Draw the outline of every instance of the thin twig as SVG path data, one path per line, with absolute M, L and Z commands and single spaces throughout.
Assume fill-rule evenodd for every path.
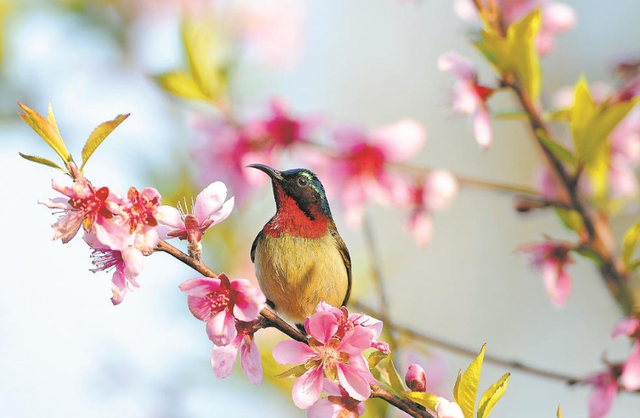
M 416 403 L 410 400 L 401 398 L 379 385 L 375 383 L 371 385 L 371 396 L 382 399 L 413 417 L 420 418 L 436 418 Z M 161 239 L 155 250 L 163 252 L 172 256 L 207 277 L 217 277 L 216 273 L 201 261 L 196 260 L 170 244 Z M 307 337 L 281 318 L 268 307 L 262 310 L 261 314 L 267 323 L 267 326 L 277 329 L 286 335 L 295 340 L 308 344 Z

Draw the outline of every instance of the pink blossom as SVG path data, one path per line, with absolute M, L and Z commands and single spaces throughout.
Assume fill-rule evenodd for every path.
M 319 160 L 311 163 L 317 164 L 316 168 L 329 192 L 336 191 L 346 212 L 347 221 L 352 227 L 361 225 L 366 199 L 373 199 L 382 204 L 404 205 L 408 203 L 409 189 L 407 182 L 401 177 L 388 169 L 388 165 L 405 161 L 417 153 L 426 139 L 426 132 L 420 124 L 411 120 L 403 120 L 391 125 L 383 126 L 369 133 L 362 129 L 350 126 L 340 126 L 333 131 L 331 145 L 333 149 L 330 155 L 325 158 L 314 156 Z
M 507 26 L 508 26 L 518 21 L 537 8 L 541 8 L 542 18 L 541 26 L 536 39 L 536 47 L 539 54 L 544 55 L 548 54 L 553 48 L 555 37 L 573 28 L 576 22 L 576 13 L 570 6 L 564 3 L 545 0 L 497 0 L 502 16 Z M 454 0 L 454 9 L 459 17 L 464 20 L 471 22 L 479 22 L 478 14 L 472 0 Z
M 416 364 L 410 364 L 407 370 L 405 377 L 405 382 L 407 386 L 411 391 L 418 392 L 426 392 L 427 388 L 427 376 L 424 370 L 420 365 Z
M 114 305 L 118 305 L 123 301 L 128 289 L 134 290 L 139 288 L 136 278 L 143 269 L 143 254 L 139 249 L 132 245 L 130 245 L 121 250 L 113 250 L 98 240 L 95 234 L 89 233 L 84 236 L 85 242 L 93 249 L 92 256 L 92 263 L 95 267 L 92 272 L 114 270 L 112 278 L 112 291 L 113 295 L 111 300 Z
M 275 165 L 274 154 L 267 149 L 265 142 L 257 143 L 243 131 L 242 127 L 233 125 L 223 120 L 201 120 L 197 122 L 195 127 L 198 134 L 198 145 L 193 151 L 193 157 L 198 167 L 200 177 L 203 184 L 209 184 L 215 180 L 223 180 L 233 192 L 236 204 L 241 204 L 260 183 L 266 180 L 266 176 L 260 176 L 256 170 L 246 169 L 247 165 L 253 163 L 262 163 L 268 165 Z
M 343 336 L 339 336 L 340 324 L 334 313 L 326 310 L 320 310 L 313 314 L 305 323 L 305 329 L 310 336 L 309 345 L 296 341 L 289 340 L 278 343 L 273 351 L 273 357 L 279 364 L 292 364 L 303 363 L 307 371 L 295 380 L 292 393 L 294 403 L 303 410 L 310 407 L 317 402 L 323 389 L 323 377 L 339 382 L 349 396 L 358 401 L 362 401 L 370 397 L 370 383 L 376 382 L 369 370 L 362 352 L 372 346 L 373 331 L 367 327 L 357 326 L 346 332 Z
M 611 408 L 614 400 L 618 392 L 618 380 L 619 372 L 617 372 L 613 369 L 610 369 L 605 372 L 592 376 L 585 380 L 585 382 L 594 386 L 594 388 L 589 399 L 589 418 L 601 418 L 607 415 Z
M 145 252 L 150 252 L 156 247 L 159 240 L 159 236 L 156 227 L 158 223 L 155 216 L 161 202 L 161 196 L 155 188 L 147 187 L 141 193 L 134 187 L 129 188 L 126 199 L 119 199 L 119 201 L 110 205 L 113 212 L 119 215 L 125 220 L 125 224 L 128 229 L 129 234 L 133 236 L 136 247 Z M 120 248 L 117 244 L 111 244 L 110 247 L 114 249 Z M 120 246 L 130 245 L 128 242 Z
M 157 210 L 156 218 L 159 222 L 172 228 L 167 234 L 170 239 L 176 237 L 182 240 L 188 239 L 192 243 L 200 242 L 202 235 L 210 228 L 226 219 L 232 211 L 234 203 L 233 197 L 225 202 L 227 195 L 227 189 L 225 184 L 221 182 L 214 182 L 201 191 L 196 198 L 195 204 L 192 204 L 190 212 L 187 212 L 185 200 L 185 207 L 179 204 L 178 209 L 165 205 L 160 206 Z
M 413 350 L 409 349 L 403 351 L 403 364 L 415 364 L 424 369 L 429 383 L 429 392 L 437 395 L 442 396 L 450 390 L 446 386 L 448 377 L 447 364 L 446 360 L 443 354 L 438 351 L 430 350 L 428 358 Z
M 437 401 L 435 406 L 435 410 L 437 418 L 464 418 L 463 412 L 458 404 L 454 402 L 451 402 L 444 398 L 439 397 Z
M 246 124 L 243 130 L 245 135 L 250 138 L 255 142 L 261 142 L 265 143 L 265 147 L 271 151 L 284 149 L 310 140 L 314 130 L 319 126 L 320 119 L 316 117 L 298 118 L 293 116 L 284 100 L 277 98 L 270 101 L 270 110 L 271 114 L 265 118 L 255 120 Z
M 455 52 L 449 52 L 440 56 L 438 60 L 438 67 L 440 71 L 451 73 L 457 80 L 454 86 L 453 99 L 453 109 L 459 113 L 472 116 L 472 129 L 477 142 L 482 147 L 486 149 L 491 145 L 493 135 L 490 121 L 490 117 L 486 102 L 493 93 L 493 89 L 478 84 L 478 75 L 471 62 L 466 58 L 461 56 Z
M 80 177 L 70 186 L 63 186 L 52 179 L 52 188 L 67 197 L 64 198 L 46 199 L 39 202 L 51 209 L 58 209 L 63 213 L 58 220 L 52 227 L 54 231 L 54 240 L 60 238 L 63 243 L 68 243 L 77 233 L 82 225 L 87 232 L 94 232 L 99 240 L 104 244 L 111 246 L 110 244 L 124 242 L 130 237 L 127 230 L 117 223 L 110 208 L 114 200 L 106 186 L 96 190 L 85 177 Z
M 240 354 L 242 370 L 249 381 L 256 386 L 262 384 L 263 373 L 260 355 L 258 348 L 254 340 L 254 323 L 236 322 L 237 335 L 230 343 L 224 346 L 214 346 L 211 358 L 211 365 L 217 378 L 224 378 L 230 375 L 237 358 L 238 350 L 240 350 Z
M 612 336 L 615 337 L 622 335 L 626 335 L 636 340 L 632 348 L 631 353 L 623 366 L 622 371 L 621 380 L 624 387 L 629 391 L 635 391 L 640 389 L 640 319 L 636 318 L 626 318 L 619 322 L 613 331 Z
M 433 212 L 445 210 L 449 207 L 453 199 L 457 194 L 459 190 L 459 186 L 455 177 L 447 171 L 443 170 L 435 170 L 425 176 L 424 180 L 419 184 L 411 188 L 412 197 L 411 202 L 413 207 L 410 214 L 407 224 L 407 229 L 412 233 L 417 244 L 423 246 L 429 243 L 432 233 L 432 221 L 431 216 Z
M 610 193 L 611 197 L 632 199 L 638 196 L 639 188 L 638 179 L 636 174 L 636 170 L 640 165 L 640 108 L 636 108 L 630 112 L 614 130 L 610 135 L 611 147 L 609 175 L 609 179 Z
M 329 396 L 320 399 L 311 406 L 307 411 L 307 418 L 358 418 L 364 413 L 365 407 L 364 403 L 356 400 L 349 396 L 345 389 L 338 384 L 328 379 L 324 379 L 324 390 Z
M 215 278 L 202 277 L 188 280 L 180 285 L 180 290 L 189 295 L 188 302 L 191 313 L 197 318 L 206 322 L 206 330 L 210 340 L 217 346 L 225 346 L 235 339 L 237 335 L 235 320 L 246 322 L 255 321 L 259 316 L 261 310 L 265 307 L 266 299 L 260 290 L 256 288 L 246 279 L 239 279 L 231 281 L 226 275 L 222 274 Z
M 530 255 L 532 264 L 536 267 L 541 269 L 546 290 L 552 302 L 558 307 L 563 307 L 571 291 L 571 279 L 566 270 L 566 266 L 572 262 L 570 255 L 571 248 L 568 244 L 547 241 L 543 242 L 529 244 L 520 248 L 519 251 Z

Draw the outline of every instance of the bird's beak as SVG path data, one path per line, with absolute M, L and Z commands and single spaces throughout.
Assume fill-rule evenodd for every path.
M 250 164 L 246 167 L 249 167 L 257 169 L 264 172 L 265 173 L 270 177 L 275 180 L 281 181 L 284 179 L 281 172 L 275 169 L 263 164 Z

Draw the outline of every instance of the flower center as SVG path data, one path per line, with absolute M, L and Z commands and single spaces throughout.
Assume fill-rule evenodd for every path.
M 108 249 L 93 249 L 91 256 L 92 260 L 92 264 L 96 267 L 90 270 L 95 273 L 99 271 L 105 271 L 105 272 L 117 267 L 121 263 L 123 262 L 121 252 Z
M 382 152 L 379 148 L 366 144 L 360 144 L 353 149 L 348 159 L 350 163 L 352 174 L 375 177 L 377 177 L 382 173 L 385 160 Z
M 98 213 L 107 218 L 112 216 L 111 212 L 106 208 L 105 203 L 106 200 L 109 195 L 109 190 L 107 187 L 103 187 L 94 192 L 92 191 L 88 197 L 71 199 L 69 200 L 69 204 L 75 209 L 87 215 L 90 215 L 93 219 Z
M 132 233 L 139 230 L 145 226 L 156 226 L 157 222 L 154 215 L 155 210 L 160 204 L 158 195 L 157 195 L 150 199 L 147 195 L 139 193 L 135 187 L 130 187 L 127 197 L 131 204 L 132 205 L 128 208 L 130 231 Z
M 215 315 L 221 311 L 229 306 L 231 300 L 229 291 L 227 290 L 218 291 L 212 292 L 206 295 L 207 302 L 209 310 L 211 316 Z

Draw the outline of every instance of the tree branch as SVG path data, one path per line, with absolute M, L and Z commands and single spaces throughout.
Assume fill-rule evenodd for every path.
M 410 400 L 401 398 L 376 383 L 371 384 L 371 396 L 382 399 L 413 417 L 420 418 L 436 418 L 431 414 L 425 410 L 418 404 Z M 164 252 L 172 256 L 207 277 L 217 277 L 216 273 L 202 262 L 191 257 L 172 245 L 161 239 L 156 248 L 156 251 Z M 265 320 L 267 327 L 272 327 L 280 331 L 294 340 L 308 344 L 307 337 L 281 318 L 273 311 L 267 307 L 261 311 L 261 315 Z

